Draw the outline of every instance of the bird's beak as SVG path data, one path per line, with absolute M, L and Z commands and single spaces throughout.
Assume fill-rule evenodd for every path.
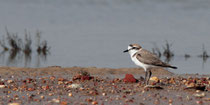
M 122 51 L 125 53 L 129 51 L 130 50 L 124 50 L 126 51 Z

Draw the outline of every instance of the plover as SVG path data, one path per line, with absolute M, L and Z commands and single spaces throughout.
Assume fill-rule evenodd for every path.
M 166 67 L 176 69 L 178 68 L 174 66 L 171 66 L 170 64 L 163 62 L 154 54 L 149 51 L 144 49 L 138 44 L 131 44 L 127 47 L 129 48 L 123 52 L 129 52 L 131 58 L 134 63 L 138 66 L 142 67 L 145 71 L 146 72 L 145 75 L 145 84 L 148 85 L 149 83 L 150 78 L 152 74 L 151 69 L 153 67 Z M 149 72 L 149 77 L 147 80 L 147 76 Z

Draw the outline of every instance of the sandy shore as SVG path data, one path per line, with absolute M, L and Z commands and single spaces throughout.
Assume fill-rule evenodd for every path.
M 145 87 L 144 82 L 144 70 L 137 68 L 121 68 L 117 69 L 107 68 L 100 68 L 90 67 L 86 68 L 80 67 L 74 67 L 64 68 L 57 66 L 41 68 L 27 68 L 5 67 L 0 67 L 0 104 L 22 105 L 23 104 L 31 105 L 38 104 L 50 105 L 54 104 L 69 105 L 85 105 L 89 104 L 98 105 L 96 104 L 103 105 L 151 105 L 155 104 L 160 105 L 169 105 L 167 104 L 175 105 L 188 104 L 193 105 L 199 104 L 208 105 L 210 102 L 210 75 L 186 74 L 179 75 L 168 71 L 161 68 L 154 68 L 152 78 L 149 86 Z M 126 80 L 125 75 L 130 74 L 134 75 L 135 82 L 130 82 Z
M 118 68 L 120 69 L 105 68 L 87 67 L 86 68 L 82 67 L 75 67 L 63 68 L 59 66 L 50 66 L 52 67 L 38 68 L 26 68 L 8 67 L 0 67 L 0 72 L 1 76 L 12 76 L 10 75 L 19 76 L 44 76 L 55 75 L 68 76 L 72 76 L 79 71 L 86 71 L 90 73 L 92 75 L 98 75 L 106 77 L 106 76 L 113 75 L 123 75 L 128 73 L 131 74 L 137 75 L 141 75 L 143 76 L 145 72 L 144 71 L 143 69 L 139 68 Z M 153 75 L 162 76 L 167 75 L 165 76 L 169 76 L 173 75 L 173 73 L 168 71 L 161 68 L 156 68 L 154 69 L 153 70 Z

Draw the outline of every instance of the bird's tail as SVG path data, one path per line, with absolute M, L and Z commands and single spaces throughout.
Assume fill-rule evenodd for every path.
M 173 66 L 169 66 L 170 68 L 177 69 L 177 67 Z

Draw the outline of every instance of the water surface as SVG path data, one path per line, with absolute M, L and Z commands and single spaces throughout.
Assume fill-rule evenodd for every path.
M 202 53 L 202 44 L 204 44 L 207 51 L 210 52 L 210 29 L 209 31 L 210 23 L 210 0 L 128 0 L 5 0 L 0 0 L 0 33 L 2 37 L 5 33 L 5 27 L 7 27 L 9 31 L 23 35 L 25 29 L 29 30 L 31 33 L 35 33 L 38 29 L 42 31 L 42 38 L 47 40 L 51 48 L 50 55 L 48 55 L 46 60 L 38 63 L 38 58 L 35 52 L 33 53 L 31 61 L 29 64 L 25 64 L 24 60 L 17 63 L 8 63 L 5 57 L 0 63 L 3 66 L 17 66 L 21 67 L 25 66 L 34 67 L 43 67 L 57 65 L 65 67 L 78 66 L 88 67 L 90 66 L 116 68 L 127 67 L 136 67 L 130 59 L 128 54 L 121 53 L 131 43 L 139 43 L 146 49 L 151 50 L 154 46 L 155 42 L 161 49 L 167 39 L 169 43 L 173 43 L 172 49 L 175 54 L 174 58 L 170 63 L 179 67 L 177 71 L 169 70 L 178 73 L 199 73 L 201 74 L 210 73 L 209 58 L 204 64 L 202 59 L 196 56 Z M 184 55 L 186 53 L 190 54 L 194 57 L 185 60 Z

